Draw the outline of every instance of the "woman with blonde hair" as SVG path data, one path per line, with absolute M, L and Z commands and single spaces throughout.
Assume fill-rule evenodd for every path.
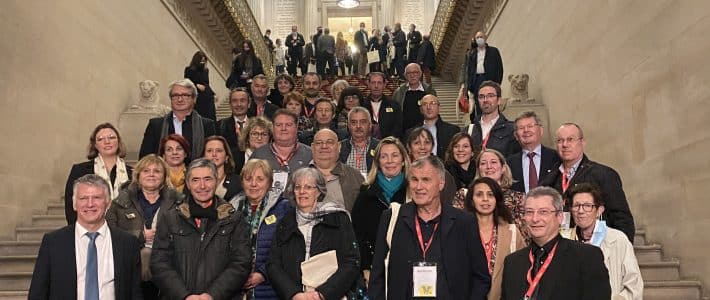
M 523 217 L 523 201 L 526 194 L 510 189 L 513 183 L 512 172 L 505 159 L 502 153 L 496 150 L 488 148 L 481 151 L 477 157 L 476 162 L 477 162 L 476 179 L 482 177 L 487 177 L 496 181 L 502 189 L 503 193 L 504 202 L 512 214 L 516 224 L 527 239 L 528 236 Z

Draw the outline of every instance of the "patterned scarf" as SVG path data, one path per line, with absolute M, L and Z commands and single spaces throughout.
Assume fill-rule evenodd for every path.
M 122 184 L 129 181 L 128 175 L 126 167 L 124 160 L 119 157 L 117 157 L 115 166 L 116 170 L 116 178 L 112 183 L 110 176 L 111 169 L 108 171 L 100 154 L 94 160 L 94 174 L 98 175 L 108 182 L 111 188 L 110 192 L 111 199 L 115 199 L 119 195 L 119 190 Z

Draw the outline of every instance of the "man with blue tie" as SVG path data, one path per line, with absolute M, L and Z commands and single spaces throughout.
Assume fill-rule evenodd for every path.
M 105 220 L 105 213 L 111 203 L 108 183 L 98 175 L 90 174 L 81 177 L 74 182 L 73 187 L 74 193 L 73 206 L 77 213 L 76 223 L 46 234 L 43 238 L 33 273 L 28 299 L 71 299 L 84 300 L 143 299 L 140 287 L 140 271 L 139 242 L 133 235 L 109 226 Z
M 514 135 L 522 147 L 522 151 L 512 154 L 506 158 L 511 169 L 514 182 L 511 189 L 525 193 L 538 186 L 538 183 L 560 163 L 560 158 L 556 151 L 542 145 L 543 134 L 544 130 L 540 119 L 534 111 L 527 111 L 519 115 L 515 120 L 515 128 Z

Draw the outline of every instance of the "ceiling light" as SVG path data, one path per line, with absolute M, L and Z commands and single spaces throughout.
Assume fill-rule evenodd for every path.
M 348 9 L 350 8 L 354 8 L 359 6 L 360 2 L 359 0 L 339 0 L 337 3 L 338 6 L 344 8 Z

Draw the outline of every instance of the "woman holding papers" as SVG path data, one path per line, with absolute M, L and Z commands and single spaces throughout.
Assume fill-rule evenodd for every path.
M 284 194 L 295 202 L 296 210 L 288 212 L 278 224 L 267 267 L 267 271 L 271 284 L 280 299 L 341 299 L 354 293 L 363 295 L 365 291 L 354 289 L 360 282 L 359 252 L 351 224 L 345 209 L 332 202 L 322 202 L 327 192 L 325 180 L 317 169 L 303 167 L 292 174 Z

